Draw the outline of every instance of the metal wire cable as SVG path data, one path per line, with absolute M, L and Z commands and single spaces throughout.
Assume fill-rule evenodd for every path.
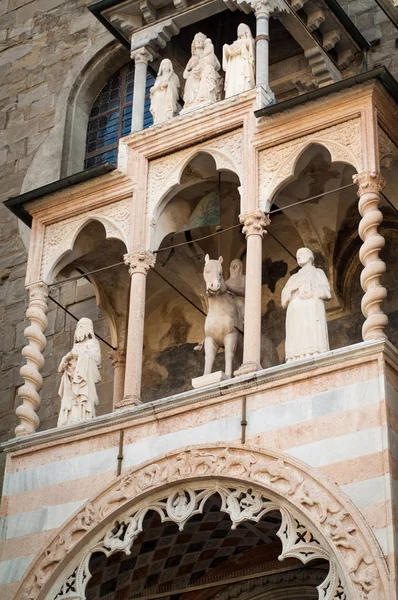
M 48 295 L 48 298 L 59 307 L 63 310 L 76 321 L 79 321 L 79 318 L 69 311 L 66 307 L 61 304 L 50 295 Z M 104 339 L 102 337 L 95 333 L 96 338 L 97 338 L 113 350 L 116 350 L 116 348 L 110 344 Z
M 207 235 L 195 239 L 191 241 L 186 241 L 152 251 L 155 254 L 202 241 L 222 234 L 226 232 L 237 228 L 241 228 L 242 224 L 239 223 Z M 322 193 L 303 200 L 298 201 L 287 206 L 275 209 L 266 214 L 269 215 L 282 212 L 288 209 L 323 197 L 330 194 L 355 186 L 357 184 L 352 183 Z M 69 281 L 75 281 L 96 273 L 119 266 L 124 265 L 123 261 L 90 271 L 78 276 L 74 276 L 52 284 L 51 287 L 57 287 Z M 271 236 L 276 241 L 292 256 L 292 254 L 274 235 L 269 232 Z

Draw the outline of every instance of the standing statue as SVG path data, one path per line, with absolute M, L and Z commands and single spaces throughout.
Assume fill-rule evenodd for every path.
M 221 97 L 222 83 L 222 78 L 218 72 L 220 69 L 220 64 L 214 52 L 212 41 L 200 32 L 195 35 L 191 48 L 191 57 L 184 71 L 183 76 L 186 81 L 184 92 L 184 111 L 218 101 Z
M 174 115 L 176 111 L 179 93 L 180 82 L 176 73 L 174 73 L 172 62 L 168 59 L 164 59 L 160 64 L 158 74 L 153 87 L 150 90 L 150 96 L 151 100 L 150 109 L 155 124 L 171 119 Z
M 301 248 L 296 252 L 297 263 L 301 267 L 299 271 L 290 277 L 282 292 L 282 307 L 287 308 L 286 323 L 286 339 L 285 348 L 286 362 L 316 355 L 329 350 L 328 332 L 324 300 L 330 300 L 331 296 L 329 283 L 323 270 L 314 266 L 314 256 L 311 250 L 307 248 Z
M 95 384 L 102 380 L 98 369 L 101 363 L 101 354 L 99 341 L 95 338 L 92 321 L 88 318 L 81 318 L 77 324 L 74 337 L 74 344 L 72 350 L 65 355 L 60 364 L 58 371 L 63 373 L 58 393 L 61 398 L 61 405 L 57 427 L 81 422 L 95 417 L 95 406 L 99 404 Z
M 225 99 L 251 89 L 255 86 L 255 53 L 254 42 L 250 28 L 247 24 L 241 23 L 238 27 L 237 33 L 238 39 L 230 45 L 226 44 L 223 47 L 223 68 L 226 74 L 225 79 Z
M 205 339 L 204 343 L 205 353 L 205 365 L 204 376 L 211 373 L 217 352 L 222 346 L 225 350 L 225 373 L 228 378 L 232 377 L 233 361 L 236 351 L 241 359 L 243 351 L 243 320 L 241 312 L 242 306 L 238 305 L 236 294 L 229 291 L 224 280 L 222 266 L 223 258 L 221 257 L 217 260 L 211 260 L 207 254 L 205 260 L 204 277 L 208 299 L 208 312 L 205 322 Z M 270 339 L 262 334 L 261 347 L 261 362 L 263 369 L 278 363 L 278 356 L 274 345 Z M 230 271 L 239 273 L 230 277 L 229 285 L 242 293 L 242 276 L 242 265 L 241 261 L 236 260 Z
M 235 259 L 231 261 L 229 269 L 230 275 L 229 279 L 225 281 L 226 286 L 228 291 L 235 295 L 235 300 L 238 306 L 242 323 L 244 322 L 245 290 L 246 277 L 243 273 L 243 262 L 239 259 Z

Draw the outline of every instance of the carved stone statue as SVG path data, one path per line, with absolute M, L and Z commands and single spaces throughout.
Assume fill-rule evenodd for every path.
M 323 270 L 313 266 L 314 254 L 307 248 L 300 248 L 296 253 L 297 263 L 301 267 L 298 272 L 291 276 L 282 291 L 282 307 L 287 308 L 286 323 L 286 336 L 285 353 L 287 362 L 315 355 L 329 350 L 329 346 L 326 313 L 323 301 L 331 298 L 330 286 Z
M 211 260 L 207 254 L 205 260 L 204 277 L 209 306 L 205 324 L 205 366 L 204 375 L 211 374 L 215 358 L 219 348 L 225 348 L 225 373 L 227 377 L 232 377 L 233 361 L 236 351 L 241 358 L 243 351 L 243 307 L 244 281 L 245 277 L 242 273 L 242 262 L 237 259 L 231 262 L 230 270 L 231 276 L 228 284 L 224 281 L 222 267 L 223 258 L 221 257 L 217 260 Z M 277 363 L 278 359 L 275 347 L 268 337 L 262 334 L 261 347 L 261 363 L 264 369 Z
M 184 111 L 218 101 L 221 97 L 222 85 L 222 77 L 218 72 L 220 69 L 220 64 L 214 52 L 214 47 L 210 39 L 206 37 L 203 33 L 197 33 L 194 38 L 191 48 L 192 55 L 184 71 L 183 76 L 186 81 L 184 92 Z
M 226 44 L 223 47 L 223 68 L 226 74 L 225 79 L 225 98 L 236 95 L 253 88 L 255 85 L 255 55 L 254 42 L 250 28 L 248 25 L 241 23 L 238 27 L 237 33 L 238 39 L 230 45 Z
M 225 281 L 226 286 L 228 291 L 235 295 L 235 300 L 238 306 L 242 323 L 244 322 L 244 309 L 245 303 L 244 299 L 245 295 L 245 287 L 246 277 L 243 273 L 243 262 L 239 259 L 235 259 L 231 261 L 229 269 L 230 275 L 229 279 Z
M 151 102 L 150 107 L 150 112 L 152 113 L 154 124 L 156 124 L 172 118 L 176 112 L 178 99 L 178 91 L 180 86 L 180 82 L 178 77 L 174 71 L 172 63 L 169 59 L 164 59 L 160 64 L 158 74 L 154 84 L 150 91 Z
M 63 357 L 58 370 L 62 375 L 61 383 L 58 392 L 61 398 L 61 406 L 58 421 L 58 427 L 84 421 L 95 417 L 95 406 L 99 404 L 95 384 L 101 380 L 99 369 L 101 362 L 101 356 L 100 345 L 94 334 L 92 321 L 87 318 L 81 318 L 77 324 L 74 337 L 74 344 L 72 350 Z

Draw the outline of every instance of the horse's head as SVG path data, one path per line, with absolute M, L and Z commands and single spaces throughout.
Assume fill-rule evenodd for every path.
M 208 253 L 205 257 L 204 279 L 206 284 L 206 293 L 209 295 L 224 293 L 226 291 L 226 287 L 224 282 L 222 266 L 223 258 L 221 257 L 217 260 L 210 260 Z

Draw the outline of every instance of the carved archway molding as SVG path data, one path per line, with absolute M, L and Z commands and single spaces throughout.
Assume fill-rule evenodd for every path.
M 106 235 L 106 239 L 120 239 L 125 245 L 128 252 L 130 247 L 129 241 L 130 237 L 130 221 L 129 217 L 131 209 L 131 203 L 130 199 L 124 199 L 99 208 L 90 210 L 73 217 L 47 225 L 45 230 L 42 254 L 41 267 L 41 279 L 48 283 L 52 282 L 54 269 L 64 255 L 73 249 L 77 236 L 90 221 L 98 221 L 103 225 Z
M 156 510 L 163 521 L 174 521 L 182 529 L 190 517 L 203 511 L 204 504 L 211 495 L 218 494 L 221 500 L 221 510 L 229 514 L 233 529 L 245 520 L 257 522 L 268 512 L 278 510 L 283 518 L 278 534 L 282 544 L 280 559 L 295 557 L 305 563 L 318 557 L 329 561 L 330 569 L 327 578 L 318 588 L 320 598 L 327 600 L 342 598 L 353 600 L 388 600 L 391 596 L 389 586 L 389 576 L 384 558 L 376 540 L 359 512 L 337 487 L 320 474 L 287 456 L 253 448 L 220 444 L 191 447 L 170 453 L 158 459 L 130 469 L 94 498 L 89 501 L 60 528 L 31 566 L 15 597 L 21 600 L 84 600 L 84 590 L 89 578 L 88 565 L 92 552 L 101 551 L 108 555 L 118 551 L 128 552 L 142 528 L 144 516 L 148 510 Z
M 163 206 L 163 201 L 180 182 L 185 169 L 195 156 L 202 153 L 210 155 L 215 161 L 217 171 L 226 170 L 233 171 L 239 178 L 242 185 L 243 171 L 242 131 L 226 134 L 212 140 L 172 153 L 160 158 L 149 161 L 148 170 L 147 208 L 148 222 L 156 222 L 159 216 L 159 211 Z
M 326 148 L 330 154 L 332 163 L 341 162 L 352 165 L 359 173 L 363 168 L 363 161 L 360 131 L 360 119 L 356 118 L 331 127 L 279 145 L 259 151 L 259 207 L 267 213 L 270 209 L 271 203 L 280 188 L 288 182 L 294 175 L 297 162 L 306 150 L 313 145 L 320 145 Z

